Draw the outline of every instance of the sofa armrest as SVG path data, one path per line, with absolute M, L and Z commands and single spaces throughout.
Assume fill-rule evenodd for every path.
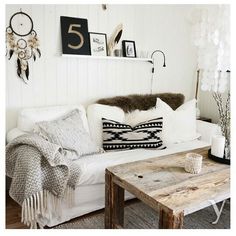
M 219 125 L 203 121 L 199 120 L 197 120 L 197 132 L 201 134 L 200 140 L 204 141 L 210 144 L 211 144 L 211 140 L 212 136 L 216 135 L 220 135 L 221 133 Z
M 8 131 L 6 136 L 7 142 L 8 143 L 17 137 L 23 135 L 27 133 L 28 132 L 25 132 L 17 128 L 13 128 L 12 130 Z

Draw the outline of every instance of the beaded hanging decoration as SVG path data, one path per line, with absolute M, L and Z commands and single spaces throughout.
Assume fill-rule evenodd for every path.
M 41 58 L 41 52 L 39 48 L 39 42 L 36 31 L 33 28 L 33 22 L 30 16 L 24 12 L 20 11 L 21 12 L 17 12 L 10 17 L 9 25 L 6 29 L 6 55 L 10 61 L 14 53 L 17 58 L 17 73 L 18 77 L 22 79 L 26 84 L 29 80 L 29 62 L 28 62 L 31 58 L 35 61 L 37 56 Z

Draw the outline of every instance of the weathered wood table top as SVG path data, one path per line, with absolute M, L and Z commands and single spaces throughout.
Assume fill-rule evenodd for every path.
M 154 209 L 164 214 L 167 213 L 178 219 L 180 215 L 186 215 L 206 207 L 212 204 L 211 200 L 217 203 L 230 197 L 230 166 L 212 161 L 207 156 L 207 154 L 209 147 L 207 147 L 160 157 L 153 158 L 114 166 L 106 169 L 106 200 L 108 200 L 109 190 L 112 190 L 111 179 L 114 186 L 114 190 L 117 186 L 117 192 L 121 188 L 128 191 Z M 202 171 L 198 174 L 192 174 L 188 173 L 184 170 L 185 156 L 187 152 L 193 152 L 201 154 L 203 157 Z M 162 222 L 161 226 L 165 227 L 166 224 Z M 169 227 L 174 227 L 173 221 Z M 120 202 L 122 202 L 122 197 L 120 197 Z M 117 197 L 113 195 L 114 199 L 112 201 Z

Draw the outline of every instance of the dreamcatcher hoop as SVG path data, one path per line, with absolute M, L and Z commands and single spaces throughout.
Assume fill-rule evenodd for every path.
M 33 23 L 32 19 L 27 13 L 20 11 L 18 12 L 17 12 L 11 16 L 9 23 L 9 27 L 11 28 L 12 32 L 18 36 L 23 37 L 29 35 L 33 30 Z M 21 34 L 15 30 L 13 28 L 12 24 L 13 18 L 17 16 L 18 15 L 22 15 L 26 16 L 29 20 L 31 25 L 29 32 L 25 34 Z

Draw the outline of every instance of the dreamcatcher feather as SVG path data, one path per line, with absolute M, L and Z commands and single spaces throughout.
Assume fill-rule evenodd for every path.
M 9 25 L 6 29 L 6 56 L 8 56 L 9 61 L 15 53 L 17 58 L 16 62 L 17 66 L 17 71 L 16 71 L 19 78 L 21 78 L 26 84 L 29 80 L 29 65 L 28 61 L 32 58 L 35 62 L 38 55 L 39 59 L 41 56 L 41 52 L 39 48 L 39 42 L 36 31 L 33 28 L 33 22 L 30 16 L 25 13 L 21 11 L 12 15 L 11 19 L 10 20 Z M 19 14 L 25 16 L 29 21 L 31 25 L 30 29 L 27 33 L 23 34 L 22 34 L 18 32 L 14 28 L 12 24 L 12 19 Z M 22 26 L 24 24 L 19 24 Z
M 113 56 L 113 54 L 114 50 L 120 39 L 122 35 L 123 29 L 123 24 L 119 24 L 114 31 L 109 40 L 108 45 L 108 52 L 109 56 Z

